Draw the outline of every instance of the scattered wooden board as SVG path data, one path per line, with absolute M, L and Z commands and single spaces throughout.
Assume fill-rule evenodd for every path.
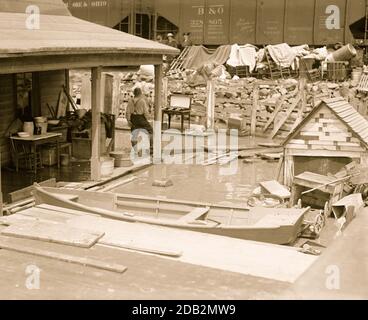
M 253 98 L 253 105 L 251 115 L 251 121 L 250 128 L 251 136 L 254 136 L 256 132 L 257 114 L 258 109 L 259 91 L 259 85 L 257 84 L 256 83 L 254 87 Z
M 301 100 L 301 98 L 299 95 L 298 97 L 289 107 L 286 112 L 281 119 L 276 124 L 275 122 L 274 128 L 271 134 L 270 133 L 270 138 L 274 138 L 275 136 L 282 126 L 284 124 Z
M 266 132 L 269 127 L 274 121 L 277 115 L 281 110 L 284 102 L 285 102 L 285 96 L 282 96 L 278 102 L 274 110 L 265 126 L 264 125 L 263 131 Z
M 103 232 L 89 231 L 71 227 L 64 224 L 59 224 L 37 221 L 31 221 L 27 222 L 22 222 L 13 224 L 1 231 L 1 234 L 14 237 L 44 241 L 76 246 L 76 247 L 89 248 L 93 246 L 104 234 Z
M 293 282 L 315 261 L 315 257 L 300 253 L 294 248 L 286 246 L 279 246 L 219 236 L 197 232 L 155 226 L 139 223 L 131 223 L 103 218 L 89 217 L 76 217 L 68 221 L 69 225 L 80 228 L 84 227 L 89 229 L 95 228 L 106 233 L 101 241 L 128 243 L 137 247 L 159 247 L 182 253 L 179 257 L 175 257 L 175 261 L 249 275 L 281 281 Z M 162 259 L 173 259 L 173 257 L 161 255 Z M 268 261 L 273 258 L 275 262 L 271 267 Z
M 290 198 L 291 194 L 290 192 L 285 186 L 281 185 L 278 181 L 274 180 L 270 181 L 260 182 L 260 184 L 261 188 L 265 189 L 267 192 L 271 194 L 279 197 L 283 199 L 287 199 Z
M 110 263 L 92 258 L 71 255 L 38 248 L 32 247 L 22 244 L 18 243 L 14 243 L 12 239 L 5 237 L 0 237 L 0 248 L 7 250 L 31 255 L 44 257 L 57 260 L 81 265 L 114 272 L 121 273 L 125 272 L 127 269 L 127 267 L 119 264 Z

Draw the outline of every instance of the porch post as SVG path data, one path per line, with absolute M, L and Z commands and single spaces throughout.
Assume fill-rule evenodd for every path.
M 4 215 L 3 214 L 3 202 L 2 187 L 2 183 L 1 168 L 1 149 L 0 152 L 0 216 Z
M 101 103 L 103 94 L 102 93 L 102 67 L 93 67 L 92 70 L 92 101 L 91 105 L 92 111 L 92 146 L 91 169 L 91 180 L 95 181 L 99 181 L 101 177 L 100 158 L 101 122 Z
M 162 64 L 154 65 L 155 75 L 155 89 L 154 100 L 155 98 L 154 105 L 154 120 L 153 151 L 153 164 L 157 164 L 161 163 L 161 138 L 162 106 L 162 93 L 163 87 L 162 83 L 163 79 L 163 69 Z

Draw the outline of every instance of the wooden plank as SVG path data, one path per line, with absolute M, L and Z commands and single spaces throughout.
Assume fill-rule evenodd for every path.
M 279 183 L 278 181 L 272 180 L 273 181 L 268 181 L 260 182 L 260 186 L 266 190 L 268 192 L 273 195 L 275 195 L 283 199 L 287 199 L 290 198 L 291 194 L 289 190 L 284 186 Z
M 334 141 L 323 141 L 315 140 L 314 140 L 307 141 L 307 144 L 310 145 L 321 145 L 332 146 L 336 144 Z
M 366 150 L 360 147 L 343 146 L 342 146 L 339 147 L 341 151 L 351 151 L 362 152 L 366 151 Z
M 295 102 L 290 105 L 285 114 L 277 124 L 275 124 L 274 128 L 271 134 L 270 133 L 270 138 L 274 138 L 277 133 L 279 130 L 289 117 L 293 110 L 294 110 L 301 100 L 300 94 Z
M 251 115 L 251 119 L 250 130 L 251 136 L 255 136 L 256 130 L 257 113 L 258 109 L 259 91 L 259 85 L 257 84 L 255 84 L 253 94 L 253 103 Z
M 29 221 L 31 222 L 15 224 L 8 227 L 1 231 L 1 234 L 21 238 L 45 241 L 75 246 L 77 247 L 88 248 L 92 247 L 105 233 L 83 230 L 67 226 L 63 224 L 56 224 L 37 221 Z
M 288 149 L 302 149 L 306 150 L 309 149 L 308 145 L 294 144 L 289 144 L 285 147 Z
M 298 254 L 295 249 L 285 246 L 276 246 L 267 244 L 224 237 L 214 235 L 171 228 L 166 228 L 138 223 L 128 223 L 120 221 L 114 221 L 110 219 L 85 217 L 75 217 L 67 223 L 79 227 L 85 226 L 87 228 L 96 227 L 100 230 L 105 232 L 107 236 L 118 237 L 123 240 L 127 240 L 135 245 L 142 245 L 147 246 L 150 244 L 170 246 L 182 252 L 181 256 L 174 261 L 192 264 L 223 270 L 261 277 L 293 282 L 299 276 L 301 271 L 305 270 L 309 265 L 315 261 L 315 257 Z M 273 257 L 277 257 L 277 268 L 270 268 L 268 260 Z
M 61 253 L 51 251 L 37 248 L 32 246 L 32 247 L 26 245 L 15 243 L 9 238 L 4 237 L 0 237 L 0 248 L 6 250 L 27 254 L 35 256 L 39 256 L 43 257 L 80 265 L 87 266 L 99 269 L 104 270 L 120 273 L 126 272 L 127 267 L 122 265 L 113 263 L 109 263 L 104 261 L 91 258 L 77 256 Z
M 313 145 L 311 146 L 312 150 L 328 150 L 333 151 L 337 150 L 337 147 L 335 146 L 319 145 Z
M 343 157 L 355 159 L 360 158 L 360 153 L 355 152 L 339 151 L 319 150 L 305 150 L 291 149 L 287 151 L 289 151 L 289 155 L 292 156 L 303 156 L 324 157 L 334 157 L 338 158 L 339 157 Z
M 292 144 L 299 144 L 303 145 L 307 143 L 305 140 L 301 139 L 291 139 L 290 142 Z
M 274 110 L 269 119 L 264 127 L 263 131 L 266 132 L 269 127 L 275 119 L 278 113 L 280 112 L 285 101 L 285 96 L 282 96 L 280 100 L 278 102 Z
M 176 250 L 171 250 L 164 248 L 157 247 L 153 245 L 143 246 L 139 245 L 135 245 L 128 242 L 123 242 L 111 239 L 107 240 L 102 239 L 98 241 L 98 244 L 104 245 L 106 246 L 118 248 L 135 251 L 153 254 L 170 257 L 177 258 L 181 256 L 183 252 Z
M 338 113 L 339 117 L 343 118 L 344 119 L 350 115 L 354 114 L 356 113 L 355 108 L 353 111 L 350 107 L 350 110 L 345 111 L 341 112 Z
M 329 104 L 327 105 L 333 104 L 337 102 L 343 101 L 347 102 L 341 97 L 336 97 L 332 98 L 326 99 L 325 103 Z
M 310 131 L 300 131 L 300 135 L 303 136 L 314 136 L 319 137 L 324 135 L 324 133 L 323 132 L 315 131 L 316 132 Z

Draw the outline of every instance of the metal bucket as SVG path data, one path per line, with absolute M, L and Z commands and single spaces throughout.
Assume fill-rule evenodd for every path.
M 114 163 L 115 159 L 110 157 L 102 157 L 100 158 L 101 176 L 104 177 L 109 176 L 113 173 L 114 167 Z

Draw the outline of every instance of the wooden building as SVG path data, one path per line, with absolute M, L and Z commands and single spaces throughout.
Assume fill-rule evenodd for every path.
M 100 134 L 100 115 L 103 97 L 103 87 L 102 75 L 105 68 L 150 64 L 155 66 L 155 120 L 161 120 L 161 100 L 163 55 L 175 55 L 179 53 L 177 49 L 79 19 L 72 16 L 62 0 L 1 0 L 0 5 L 0 139 L 2 165 L 10 161 L 9 137 L 5 133 L 10 124 L 19 116 L 19 95 L 17 91 L 17 85 L 23 81 L 29 85 L 31 94 L 29 96 L 30 112 L 32 117 L 44 115 L 48 115 L 47 104 L 56 106 L 59 93 L 62 85 L 69 86 L 69 69 L 88 68 L 92 70 L 92 143 L 91 174 L 93 180 L 99 180 L 100 176 L 99 154 Z M 160 157 L 161 126 L 157 125 L 154 129 L 155 142 L 154 155 Z
M 284 185 L 292 186 L 293 177 L 307 171 L 323 175 L 327 175 L 328 173 L 335 174 L 344 166 L 354 160 L 363 164 L 368 162 L 368 121 L 361 115 L 345 100 L 341 96 L 323 101 L 300 123 L 292 134 L 288 137 L 284 143 Z

